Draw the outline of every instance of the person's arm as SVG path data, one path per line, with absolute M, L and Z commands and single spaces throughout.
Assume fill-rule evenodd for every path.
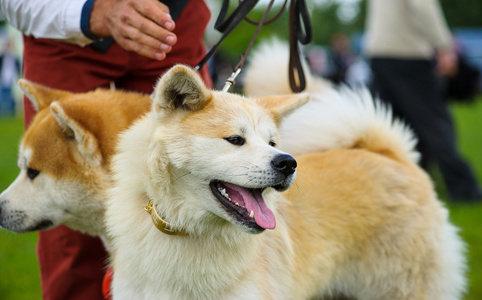
M 437 70 L 439 74 L 445 77 L 450 77 L 456 74 L 457 70 L 457 63 L 458 59 L 453 47 L 453 42 L 452 35 L 445 20 L 443 13 L 438 0 L 409 0 L 409 3 L 413 9 L 412 17 L 416 20 L 414 22 L 419 30 L 424 33 L 424 34 L 436 51 Z
M 85 44 L 93 42 L 85 36 L 80 29 L 80 23 L 82 8 L 86 0 L 55 0 L 43 1 L 21 0 L 0 0 L 3 13 L 10 24 L 25 34 L 38 38 L 46 38 L 71 42 L 79 44 Z
M 153 59 L 162 60 L 177 41 L 177 37 L 172 31 L 176 25 L 169 14 L 169 8 L 164 4 L 156 0 L 51 0 L 47 1 L 23 0 L 0 0 L 3 11 L 9 23 L 27 35 L 31 35 L 37 38 L 47 38 L 76 43 L 81 45 L 91 43 L 95 38 L 112 37 L 124 49 L 135 52 Z
M 413 18 L 413 22 L 419 31 L 421 31 L 430 42 L 435 49 L 445 51 L 450 50 L 452 43 L 451 34 L 446 22 L 438 0 L 408 0 L 408 4 L 412 9 L 411 17 Z

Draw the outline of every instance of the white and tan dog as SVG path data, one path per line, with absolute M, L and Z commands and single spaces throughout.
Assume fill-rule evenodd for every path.
M 361 300 L 429 299 L 436 300 L 460 299 L 465 287 L 463 245 L 454 228 L 448 221 L 448 212 L 437 199 L 428 176 L 416 165 L 412 134 L 401 123 L 393 122 L 388 111 L 374 104 L 368 94 L 326 92 L 329 98 L 308 102 L 308 95 L 251 98 L 207 89 L 194 71 L 184 66 L 176 66 L 161 78 L 155 89 L 152 112 L 138 121 L 121 136 L 118 154 L 114 156 L 113 167 L 115 183 L 108 200 L 106 217 L 109 236 L 115 253 L 112 292 L 115 299 L 310 299 L 342 295 Z M 279 138 L 279 125 L 292 129 L 283 135 L 303 144 L 288 144 Z M 294 158 L 276 146 L 281 143 L 301 154 Z
M 106 190 L 110 187 L 111 181 L 109 168 L 118 133 L 126 128 L 137 118 L 148 111 L 152 103 L 148 96 L 132 93 L 118 92 L 100 89 L 92 92 L 76 94 L 47 88 L 22 79 L 19 84 L 31 100 L 38 112 L 22 138 L 19 149 L 18 165 L 20 172 L 16 179 L 0 196 L 0 227 L 16 232 L 23 232 L 49 229 L 62 224 L 92 235 L 105 235 L 105 228 L 103 219 L 105 207 Z

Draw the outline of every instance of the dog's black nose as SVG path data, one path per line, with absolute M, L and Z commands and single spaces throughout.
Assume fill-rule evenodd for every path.
M 288 176 L 294 173 L 297 166 L 297 163 L 295 159 L 291 156 L 287 154 L 282 154 L 275 156 L 271 162 L 272 166 L 278 171 L 283 174 L 283 175 Z

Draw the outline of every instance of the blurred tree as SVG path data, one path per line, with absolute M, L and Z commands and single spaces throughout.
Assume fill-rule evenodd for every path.
M 481 15 L 482 9 L 482 0 L 466 0 L 462 1 L 444 0 L 440 0 L 441 4 L 449 26 L 452 28 L 457 27 L 482 27 L 482 19 Z
M 356 14 L 350 19 L 343 19 L 340 12 L 347 3 L 339 0 L 307 0 L 307 3 L 311 17 L 311 22 L 313 30 L 313 40 L 312 44 L 319 45 L 329 45 L 332 35 L 336 33 L 341 33 L 347 36 L 363 31 L 365 26 L 366 10 L 366 2 L 369 0 L 361 0 L 357 2 L 351 2 L 351 9 L 355 9 Z M 451 28 L 460 27 L 482 27 L 482 18 L 479 16 L 482 11 L 482 0 L 466 0 L 462 1 L 444 0 L 440 0 L 448 23 Z M 250 24 L 243 20 L 238 27 L 227 37 L 220 49 L 220 51 L 230 59 L 237 59 L 246 48 L 257 27 Z M 262 29 L 258 38 L 259 41 L 267 37 L 274 36 L 287 40 L 289 35 L 289 14 L 287 8 L 280 18 L 271 24 L 265 25 Z M 264 12 L 265 5 L 259 4 L 248 16 L 254 20 L 260 20 Z M 238 1 L 231 1 L 231 11 L 238 5 Z M 279 8 L 276 4 L 270 15 L 274 15 Z M 218 11 L 213 11 L 213 16 L 217 17 Z M 275 4 L 281 3 L 281 0 L 276 0 Z M 210 0 L 221 2 L 223 0 Z
M 356 9 L 356 14 L 350 19 L 345 19 L 341 18 L 341 11 L 343 8 L 343 4 L 335 0 L 326 0 L 314 6 L 311 12 L 311 19 L 313 30 L 313 43 L 320 45 L 328 45 L 333 34 L 340 33 L 349 36 L 363 30 L 366 12 L 365 0 L 352 4 L 354 7 L 351 9 Z

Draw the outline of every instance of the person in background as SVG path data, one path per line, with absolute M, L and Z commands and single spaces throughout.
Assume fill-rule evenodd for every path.
M 437 0 L 391 0 L 368 0 L 367 29 L 367 38 L 364 49 L 366 56 L 370 58 L 373 75 L 371 88 L 376 96 L 392 105 L 394 113 L 406 121 L 415 132 L 418 138 L 423 161 L 433 160 L 439 168 L 452 201 L 467 202 L 482 201 L 482 194 L 474 172 L 458 151 L 453 121 L 443 97 L 437 70 L 448 76 L 455 73 L 457 64 L 456 56 L 452 49 L 452 39 L 440 6 Z
M 85 92 L 100 87 L 107 88 L 113 84 L 120 89 L 150 94 L 158 78 L 169 68 L 177 63 L 195 66 L 205 54 L 203 35 L 210 18 L 210 11 L 203 0 L 54 0 L 44 1 L 22 0 L 1 0 L 1 7 L 9 23 L 24 33 L 23 76 L 28 80 L 53 88 L 76 92 Z M 37 253 L 41 271 L 42 298 L 52 300 L 91 300 L 102 299 L 102 283 L 108 257 L 100 239 L 85 235 L 63 226 L 39 233 Z M 24 100 L 26 128 L 35 113 L 30 101 Z M 206 67 L 199 71 L 208 86 L 212 84 Z
M 7 36 L 4 41 L 2 46 L 0 46 L 0 115 L 15 115 L 15 100 L 12 91 L 13 86 L 18 78 L 20 73 L 20 63 L 14 54 L 11 45 L 10 41 Z
M 327 78 L 335 84 L 337 85 L 339 84 L 346 83 L 346 78 L 348 70 L 352 63 L 354 62 L 355 58 L 351 48 L 350 42 L 347 36 L 341 33 L 335 33 L 331 38 L 331 53 L 330 58 L 333 64 L 331 72 L 328 74 Z

